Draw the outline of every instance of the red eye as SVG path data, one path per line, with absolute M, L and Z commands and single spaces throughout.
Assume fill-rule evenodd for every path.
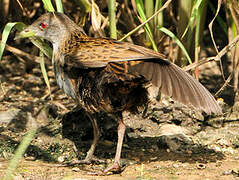
M 47 27 L 47 23 L 44 22 L 40 24 L 40 28 L 43 29 L 45 29 Z

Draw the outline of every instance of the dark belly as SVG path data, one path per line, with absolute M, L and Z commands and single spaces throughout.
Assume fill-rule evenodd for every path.
M 87 111 L 92 113 L 101 111 L 105 111 L 110 113 L 128 110 L 135 113 L 139 106 L 143 106 L 148 100 L 148 92 L 144 85 L 148 82 L 142 77 L 132 77 L 128 78 L 114 74 L 103 69 L 83 70 L 82 69 L 77 71 L 71 70 L 71 71 L 56 74 L 56 78 L 59 86 L 63 89 L 66 94 L 72 97 Z

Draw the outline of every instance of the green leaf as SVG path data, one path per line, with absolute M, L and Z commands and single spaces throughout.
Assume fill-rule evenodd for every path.
M 16 151 L 13 157 L 9 163 L 5 176 L 2 178 L 5 180 L 9 180 L 13 179 L 13 176 L 20 159 L 22 158 L 28 146 L 29 146 L 37 131 L 37 128 L 34 127 L 30 130 L 29 130 L 21 142 Z
M 147 20 L 144 10 L 144 8 L 142 0 L 136 0 L 135 3 L 136 1 L 137 10 L 143 22 L 145 22 Z M 144 29 L 145 27 L 145 30 L 152 44 L 153 48 L 157 53 L 158 51 L 155 41 L 154 43 L 154 40 L 153 35 L 151 31 L 150 27 L 148 23 L 146 23 Z
M 50 12 L 55 12 L 55 10 L 51 2 L 51 0 L 42 0 L 43 3 L 46 10 Z
M 5 48 L 7 40 L 12 28 L 13 28 L 15 25 L 18 30 L 22 30 L 27 26 L 24 23 L 20 22 L 13 22 L 11 23 L 7 23 L 2 33 L 2 40 L 0 44 L 0 61 L 2 58 L 3 52 Z
M 202 1 L 203 0 L 199 0 L 195 1 L 197 3 L 194 4 L 191 12 L 192 12 L 187 26 L 181 38 L 182 39 L 185 35 L 187 32 L 189 28 L 190 26 L 191 28 L 193 24 L 195 19 L 196 19 L 196 18 L 198 14 L 199 6 L 201 5 Z
M 42 51 L 40 51 L 40 63 L 41 71 L 43 75 L 44 80 L 48 88 L 50 95 L 51 93 L 50 85 L 49 81 L 45 66 L 44 57 L 44 55 Z
M 163 27 L 159 28 L 159 30 L 163 32 L 172 38 L 182 50 L 184 53 L 189 63 L 192 64 L 192 61 L 188 53 L 187 52 L 187 51 L 183 45 L 177 37 L 169 30 Z
M 57 8 L 57 12 L 64 13 L 63 4 L 62 6 L 62 1 L 60 0 L 55 0 L 56 6 Z
M 114 39 L 117 39 L 117 35 L 116 22 L 116 1 L 114 0 L 108 0 L 109 17 L 110 33 L 110 37 Z
M 31 37 L 33 38 L 29 38 L 33 44 L 39 48 L 49 59 L 52 59 L 52 49 L 49 45 L 39 38 Z

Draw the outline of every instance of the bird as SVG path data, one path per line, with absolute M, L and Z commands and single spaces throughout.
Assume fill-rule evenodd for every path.
M 94 159 L 94 152 L 99 139 L 100 133 L 97 123 L 96 113 L 103 111 L 114 117 L 118 123 L 118 138 L 116 152 L 113 164 L 101 171 L 103 175 L 114 172 L 121 172 L 122 168 L 120 161 L 122 146 L 126 128 L 124 121 L 123 112 L 128 111 L 135 114 L 139 108 L 145 106 L 149 101 L 149 94 L 148 87 L 156 87 L 160 92 L 185 105 L 191 105 L 195 108 L 210 114 L 221 114 L 222 110 L 215 99 L 206 88 L 189 74 L 167 59 L 165 55 L 159 53 L 147 48 L 130 43 L 104 37 L 91 37 L 87 36 L 83 29 L 80 27 L 65 14 L 57 12 L 49 12 L 42 15 L 24 30 L 19 33 L 18 37 L 23 38 L 33 36 L 42 38 L 52 43 L 53 49 L 52 64 L 57 84 L 66 94 L 74 99 L 76 104 L 80 105 L 87 113 L 93 127 L 93 140 L 90 148 L 87 153 L 85 159 L 76 161 L 79 163 L 91 163 Z

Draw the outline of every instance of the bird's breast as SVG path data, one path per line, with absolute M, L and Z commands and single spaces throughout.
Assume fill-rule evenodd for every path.
M 74 87 L 72 83 L 73 83 L 71 79 L 69 77 L 67 73 L 65 73 L 63 67 L 55 61 L 53 59 L 52 63 L 53 61 L 53 66 L 56 79 L 56 81 L 58 85 L 67 95 L 73 97 L 71 98 L 76 99 L 76 93 Z

